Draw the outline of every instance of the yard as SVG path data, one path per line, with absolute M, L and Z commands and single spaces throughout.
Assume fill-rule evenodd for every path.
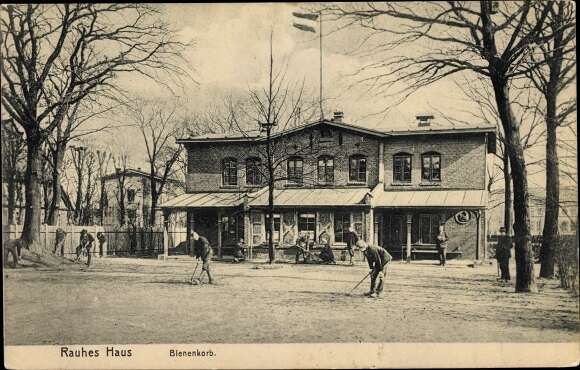
M 363 283 L 351 296 L 345 294 L 368 272 L 365 265 L 309 265 L 248 263 L 238 264 L 213 262 L 217 285 L 191 286 L 188 282 L 193 266 L 191 258 L 183 257 L 165 261 L 117 258 L 99 259 L 88 269 L 79 264 L 65 263 L 59 269 L 27 265 L 14 269 L 4 269 L 5 344 L 92 344 L 203 343 L 383 342 L 576 342 L 578 338 L 578 302 L 568 292 L 557 288 L 557 280 L 539 280 L 539 294 L 515 294 L 512 287 L 498 282 L 495 264 L 469 268 L 466 261 L 455 261 L 444 269 L 428 261 L 405 264 L 394 261 L 389 268 L 384 299 L 372 299 L 361 296 L 368 288 L 368 282 Z

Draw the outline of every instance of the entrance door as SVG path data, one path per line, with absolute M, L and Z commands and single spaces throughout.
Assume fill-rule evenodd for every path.
M 391 225 L 390 234 L 391 248 L 401 256 L 404 256 L 403 249 L 406 244 L 407 235 L 406 224 L 406 217 L 403 215 L 395 215 L 391 217 Z

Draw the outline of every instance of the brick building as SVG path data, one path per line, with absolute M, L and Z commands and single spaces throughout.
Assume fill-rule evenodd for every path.
M 363 238 L 386 248 L 395 256 L 419 258 L 436 255 L 434 242 L 438 224 L 444 224 L 449 238 L 450 256 L 472 259 L 485 259 L 486 162 L 487 154 L 495 150 L 495 126 L 449 126 L 428 115 L 418 116 L 417 121 L 380 129 L 372 129 L 344 123 L 340 111 L 330 120 L 323 120 L 274 134 L 271 141 L 276 175 L 274 199 L 274 240 L 279 248 L 294 245 L 299 233 L 307 233 L 314 242 L 327 238 L 335 249 L 345 248 L 345 233 L 351 224 Z M 188 164 L 185 193 L 160 205 L 166 213 L 186 210 L 188 228 L 206 236 L 220 253 L 241 238 L 254 247 L 266 245 L 266 232 L 268 193 L 262 169 L 267 160 L 265 154 L 265 136 L 255 133 L 250 135 L 207 135 L 177 140 L 188 149 Z

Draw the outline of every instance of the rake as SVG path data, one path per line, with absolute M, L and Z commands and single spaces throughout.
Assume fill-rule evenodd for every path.
M 345 294 L 348 296 L 350 296 L 354 290 L 360 286 L 367 278 L 371 273 L 371 271 L 368 272 L 370 273 L 368 273 L 347 293 Z

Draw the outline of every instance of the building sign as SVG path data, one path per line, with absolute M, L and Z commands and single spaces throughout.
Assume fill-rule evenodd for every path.
M 457 224 L 463 225 L 467 223 L 471 220 L 471 212 L 467 211 L 466 209 L 455 214 L 454 218 Z

